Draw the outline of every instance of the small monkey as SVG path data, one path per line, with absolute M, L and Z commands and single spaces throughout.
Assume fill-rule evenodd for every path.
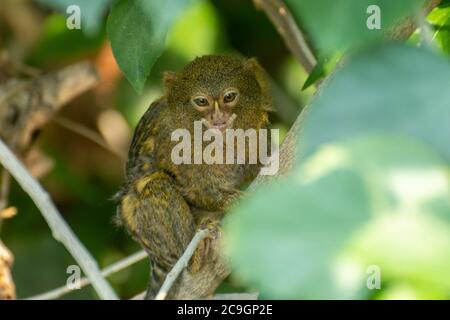
M 239 197 L 241 187 L 255 177 L 259 171 L 261 164 L 174 164 L 171 159 L 171 150 L 177 142 L 171 141 L 171 134 L 174 130 L 182 128 L 193 133 L 194 121 L 201 121 L 205 127 L 223 132 L 227 129 L 262 129 L 268 126 L 268 112 L 272 110 L 272 103 L 264 70 L 255 59 L 245 59 L 219 55 L 207 55 L 195 59 L 178 73 L 168 72 L 164 74 L 164 95 L 152 103 L 140 120 L 133 137 L 126 166 L 126 181 L 122 190 L 119 194 L 118 217 L 126 228 L 148 253 L 152 263 L 152 272 L 147 298 L 154 298 L 167 274 L 182 254 L 197 230 L 201 228 L 209 228 L 214 234 L 226 209 Z M 195 252 L 187 271 L 192 273 L 201 272 L 203 267 L 210 262 L 207 255 L 210 239 L 206 239 Z M 201 298 L 213 293 L 216 288 L 196 288 L 189 297 L 194 299 Z

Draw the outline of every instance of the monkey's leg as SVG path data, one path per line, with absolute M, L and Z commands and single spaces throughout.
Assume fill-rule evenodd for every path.
M 148 293 L 150 297 L 154 297 L 164 281 L 167 274 L 185 250 L 195 233 L 195 222 L 188 205 L 178 191 L 172 178 L 163 172 L 155 172 L 135 180 L 128 188 L 121 201 L 121 215 L 125 225 L 137 241 L 141 243 L 148 253 L 152 262 L 152 275 Z

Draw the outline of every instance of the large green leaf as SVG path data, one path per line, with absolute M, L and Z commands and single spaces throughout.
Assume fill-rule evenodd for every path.
M 383 283 L 395 282 L 405 284 L 423 295 L 428 287 L 432 289 L 437 298 L 445 298 L 450 292 L 450 278 L 447 273 L 450 268 L 450 175 L 448 164 L 431 149 L 408 139 L 393 137 L 372 137 L 357 140 L 353 143 L 331 148 L 328 153 L 340 154 L 341 163 L 358 171 L 363 176 L 370 193 L 372 211 L 376 214 L 352 241 L 351 250 L 359 263 L 364 266 L 364 270 L 370 265 L 376 265 L 381 269 Z M 336 157 L 328 157 L 330 163 L 336 164 Z
M 436 285 L 436 279 L 450 268 L 450 258 L 447 251 L 450 246 L 450 183 L 447 164 L 429 148 L 419 143 L 394 136 L 366 136 L 344 142 L 323 146 L 289 177 L 265 187 L 241 204 L 226 220 L 227 245 L 237 275 L 249 284 L 257 287 L 268 298 L 363 298 L 367 296 L 366 279 L 366 270 L 369 265 L 376 264 L 392 278 L 408 281 L 413 269 L 415 278 L 422 278 L 423 284 Z M 418 262 L 408 267 L 397 265 L 406 261 Z M 397 221 L 403 221 L 414 227 L 407 228 Z M 385 222 L 381 231 L 377 228 L 381 220 Z M 443 282 L 442 287 L 448 290 L 448 282 Z M 421 245 L 414 245 L 413 239 L 419 241 Z M 378 230 L 379 242 L 373 230 Z M 434 273 L 426 278 L 421 275 Z M 402 252 L 405 247 L 410 250 Z
M 168 0 L 164 1 L 150 0 L 119 0 L 114 3 L 107 21 L 107 30 L 111 43 L 114 55 L 121 69 L 129 81 L 138 92 L 142 92 L 147 78 L 153 65 L 164 49 L 167 32 L 176 19 L 191 1 L 189 0 Z
M 411 14 L 421 6 L 422 0 L 405 0 L 399 1 L 383 0 L 302 0 L 286 0 L 286 2 L 301 25 L 305 25 L 307 29 L 316 41 L 320 49 L 324 50 L 325 53 L 331 53 L 357 46 L 362 46 L 373 43 L 382 39 L 388 29 L 407 15 Z M 368 30 L 366 22 L 370 15 L 367 12 L 367 8 L 371 5 L 376 5 L 380 8 L 381 18 L 381 29 Z
M 84 33 L 90 35 L 96 35 L 100 30 L 103 23 L 103 17 L 111 1 L 109 0 L 42 0 L 36 0 L 37 2 L 66 14 L 67 8 L 72 5 L 76 5 L 79 6 L 81 15 L 81 26 Z
M 306 183 L 293 176 L 274 185 L 262 189 L 227 217 L 225 226 L 228 250 L 231 254 L 231 260 L 239 278 L 258 288 L 265 297 L 272 298 L 333 298 L 344 297 L 344 293 L 336 286 L 332 277 L 333 262 L 350 237 L 353 230 L 369 219 L 369 209 L 368 198 L 361 178 L 353 172 L 346 170 L 337 170 L 327 175 Z
M 302 157 L 308 156 L 322 144 L 367 133 L 392 133 L 413 137 L 429 144 L 448 160 L 450 160 L 450 92 L 449 88 L 450 78 L 450 65 L 447 60 L 424 48 L 415 48 L 398 45 L 390 45 L 360 56 L 351 61 L 334 75 L 322 90 L 322 94 L 312 102 L 303 126 L 300 147 Z

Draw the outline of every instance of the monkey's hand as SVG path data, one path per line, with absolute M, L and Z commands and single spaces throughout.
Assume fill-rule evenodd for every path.
M 199 223 L 198 230 L 208 230 L 208 236 L 202 240 L 194 253 L 190 261 L 188 268 L 190 273 L 195 273 L 199 271 L 208 263 L 212 262 L 210 258 L 212 258 L 210 251 L 212 247 L 212 242 L 218 239 L 218 236 L 221 232 L 220 220 L 210 217 L 203 217 Z

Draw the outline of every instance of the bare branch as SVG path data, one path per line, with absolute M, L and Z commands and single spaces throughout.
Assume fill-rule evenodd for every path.
M 208 229 L 204 229 L 197 231 L 197 232 L 187 247 L 183 254 L 173 267 L 171 271 L 168 273 L 164 282 L 154 300 L 164 300 L 169 292 L 172 286 L 177 279 L 180 274 L 188 264 L 190 259 L 191 258 L 200 242 L 207 237 L 210 233 Z
M 1 139 L 0 141 L 0 162 L 11 174 L 32 199 L 41 212 L 53 233 L 53 237 L 64 245 L 78 263 L 92 283 L 100 298 L 105 299 L 117 299 L 116 295 L 107 281 L 101 275 L 97 264 L 91 255 L 79 240 L 62 217 L 51 200 L 48 194 L 36 180 L 29 174 L 25 168 Z
M 60 70 L 40 76 L 36 78 L 29 80 L 10 79 L 0 87 L 0 119 L 3 119 L 0 125 L 0 137 L 16 152 L 20 154 L 28 148 L 34 137 L 36 132 L 49 122 L 55 113 L 59 111 L 65 104 L 73 99 L 80 94 L 90 89 L 98 83 L 98 77 L 92 64 L 85 62 L 81 62 L 66 67 Z
M 244 292 L 242 293 L 226 293 L 218 294 L 214 295 L 213 300 L 258 300 L 259 292 Z
M 257 292 L 245 292 L 241 293 L 223 293 L 214 295 L 211 299 L 212 300 L 258 300 L 259 293 Z M 131 300 L 142 300 L 145 298 L 146 292 L 141 292 L 133 297 Z
M 148 257 L 147 253 L 143 249 L 119 261 L 114 263 L 107 267 L 101 270 L 100 274 L 104 277 L 107 277 L 115 273 L 127 268 L 132 265 Z M 69 293 L 74 290 L 66 286 L 62 286 L 60 287 L 44 293 L 27 298 L 27 300 L 49 300 L 56 299 L 64 295 Z M 88 278 L 84 277 L 80 280 L 80 289 L 90 284 L 91 282 Z
M 119 153 L 110 146 L 100 134 L 93 130 L 87 127 L 82 124 L 65 117 L 59 116 L 54 117 L 54 122 L 62 127 L 75 133 L 87 139 L 120 158 L 123 161 L 125 161 L 124 154 Z
M 303 34 L 291 14 L 289 10 L 282 0 L 253 0 L 255 6 L 260 9 L 263 10 L 274 25 L 284 40 L 286 45 L 301 65 L 303 66 L 307 73 L 311 73 L 317 62 L 312 51 L 307 43 Z

